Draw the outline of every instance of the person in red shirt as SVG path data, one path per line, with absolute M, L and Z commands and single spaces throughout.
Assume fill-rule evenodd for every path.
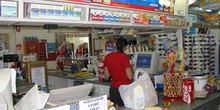
M 128 56 L 123 52 L 127 49 L 127 47 L 128 43 L 126 39 L 122 38 L 119 38 L 116 43 L 116 51 L 108 54 L 105 56 L 104 65 L 104 71 L 105 79 L 109 79 L 111 76 L 112 80 L 111 85 L 109 90 L 110 100 L 116 104 L 118 106 L 124 106 L 123 100 L 122 100 L 119 92 L 118 89 L 121 85 L 126 85 L 130 84 L 133 77 L 133 74 L 131 66 L 129 60 Z

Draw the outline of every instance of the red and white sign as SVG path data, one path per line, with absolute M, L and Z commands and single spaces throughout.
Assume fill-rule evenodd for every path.
M 22 45 L 21 44 L 17 44 L 16 47 L 17 50 L 22 50 Z

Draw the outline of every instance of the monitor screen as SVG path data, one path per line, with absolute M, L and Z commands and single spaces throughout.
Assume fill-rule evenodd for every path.
M 159 55 L 158 52 L 154 51 L 156 52 L 135 52 L 134 57 L 134 70 L 141 69 L 149 73 L 150 74 L 157 74 L 158 66 L 159 59 Z
M 151 58 L 152 54 L 138 54 L 136 64 L 136 68 L 150 68 L 151 64 L 151 60 L 152 56 Z

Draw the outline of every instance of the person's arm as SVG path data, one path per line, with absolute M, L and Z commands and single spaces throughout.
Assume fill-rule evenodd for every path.
M 104 73 L 105 79 L 109 79 L 110 77 L 110 75 L 107 67 L 104 67 Z
M 125 68 L 125 72 L 128 79 L 131 80 L 133 79 L 133 74 L 132 67 L 131 67 L 129 59 L 127 55 L 125 55 L 127 56 L 123 58 L 125 58 L 123 63 L 125 64 L 123 64 Z
M 125 71 L 128 78 L 128 79 L 132 80 L 133 78 L 133 73 L 131 68 L 126 68 Z

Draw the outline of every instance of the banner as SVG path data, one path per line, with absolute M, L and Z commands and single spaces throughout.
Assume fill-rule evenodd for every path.
M 153 12 L 163 12 L 176 15 L 185 16 L 186 9 L 186 5 L 187 5 L 185 0 L 65 0 L 63 1 L 76 2 L 91 3 L 96 4 L 100 4 L 112 6 L 125 8 L 132 9 L 136 9 L 145 10 Z

